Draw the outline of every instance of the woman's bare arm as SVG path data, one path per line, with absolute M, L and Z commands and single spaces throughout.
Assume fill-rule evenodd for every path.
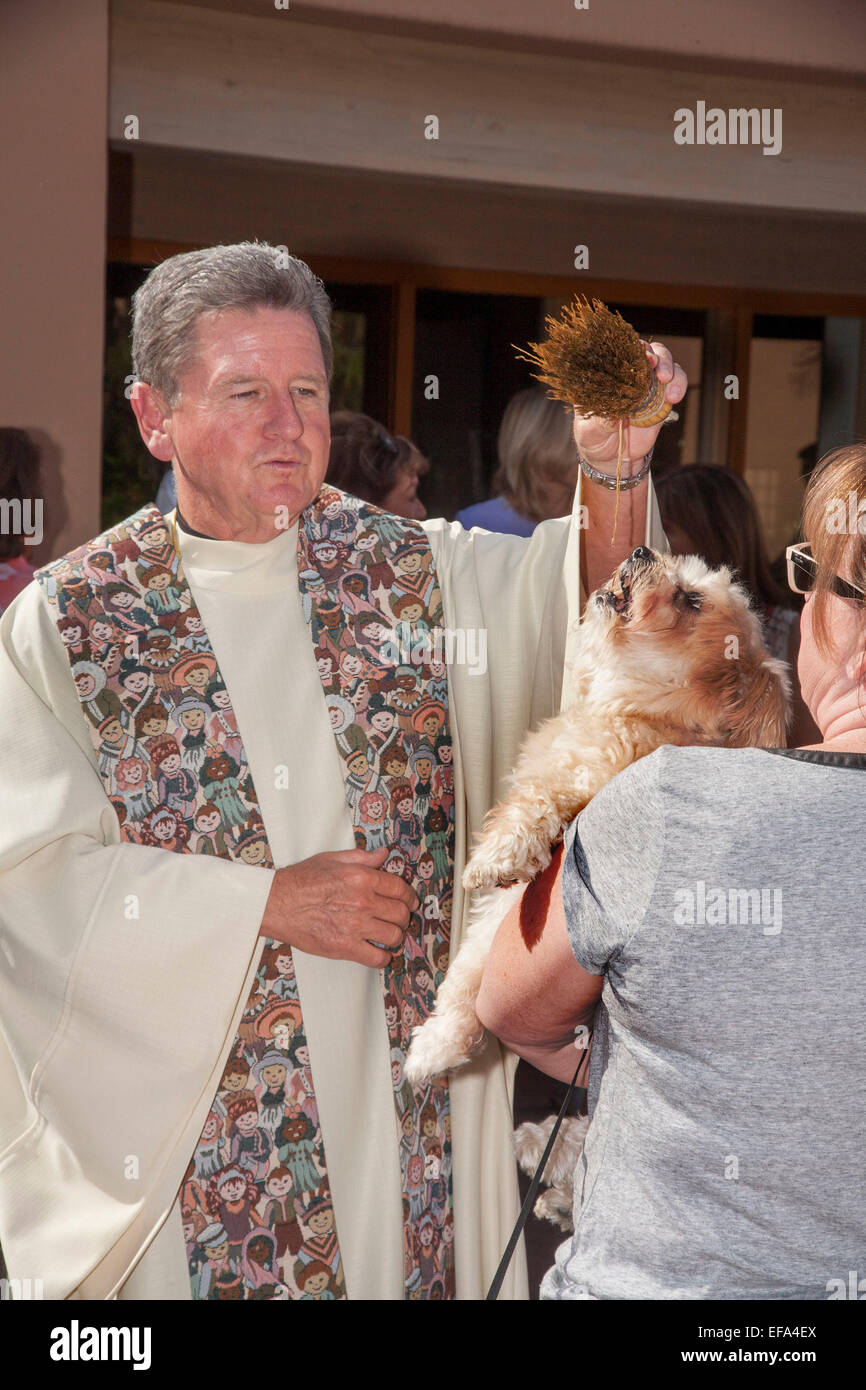
M 588 1036 L 605 977 L 587 972 L 578 963 L 571 948 L 562 905 L 562 846 L 558 847 L 547 869 L 529 886 L 499 927 L 487 961 L 476 1008 L 479 1020 L 511 1050 L 548 1075 L 570 1082 L 583 1049 L 586 1058 Z M 585 1084 L 585 1065 L 578 1081 Z

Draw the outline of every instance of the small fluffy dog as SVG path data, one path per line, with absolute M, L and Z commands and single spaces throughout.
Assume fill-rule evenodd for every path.
M 466 939 L 449 967 L 430 1018 L 415 1031 L 405 1070 L 414 1085 L 466 1063 L 484 1035 L 474 1010 L 485 962 L 498 926 L 527 883 L 545 869 L 564 830 L 601 787 L 626 766 L 663 745 L 782 746 L 785 742 L 789 695 L 788 667 L 766 653 L 760 621 L 745 592 L 726 569 L 712 570 L 697 556 L 676 557 L 641 546 L 616 570 L 611 580 L 589 597 L 579 628 L 576 653 L 570 672 L 570 706 L 528 735 L 502 801 L 488 813 L 463 876 L 463 887 L 476 892 Z M 553 1177 L 560 1167 L 570 1180 L 586 1126 L 585 1119 L 564 1126 L 551 1158 Z M 521 1126 L 516 1135 L 518 1156 L 527 1165 L 536 1149 L 539 1157 L 552 1124 Z M 561 1205 L 554 1191 L 538 1200 L 556 1220 Z

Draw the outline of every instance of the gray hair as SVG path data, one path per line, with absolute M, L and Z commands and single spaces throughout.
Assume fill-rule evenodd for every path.
M 249 241 L 226 246 L 221 245 L 172 256 L 155 267 L 132 297 L 132 360 L 135 377 L 156 389 L 170 406 L 176 405 L 180 392 L 180 378 L 195 355 L 197 321 L 200 316 L 221 310 L 254 309 L 261 306 L 308 313 L 316 329 L 329 382 L 332 373 L 331 304 L 323 284 L 305 262 L 266 242 Z

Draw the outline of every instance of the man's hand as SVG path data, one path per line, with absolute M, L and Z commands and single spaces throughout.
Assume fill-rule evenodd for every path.
M 575 412 L 573 430 L 579 453 L 589 463 L 605 472 L 615 473 L 618 449 L 618 423 L 592 418 L 588 419 L 581 417 Z M 670 352 L 662 343 L 654 342 L 645 346 L 648 363 L 654 368 L 657 379 L 666 384 L 665 399 L 674 404 L 683 400 L 688 384 L 686 374 L 680 366 L 674 363 Z M 624 477 L 634 470 L 629 465 L 643 460 L 655 441 L 664 422 L 647 428 L 636 427 L 625 422 L 623 428 L 623 453 Z
M 393 951 L 399 950 L 412 913 L 420 907 L 416 892 L 404 879 L 381 868 L 389 852 L 387 846 L 375 851 L 355 850 L 322 853 L 276 871 L 259 933 L 316 956 L 354 961 L 377 969 L 390 963 Z

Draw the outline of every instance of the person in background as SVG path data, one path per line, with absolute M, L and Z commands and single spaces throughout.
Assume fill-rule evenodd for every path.
M 491 531 L 530 537 L 539 522 L 571 513 L 576 483 L 578 465 L 572 432 L 572 414 L 540 391 L 528 389 L 518 392 L 508 403 L 501 422 L 497 442 L 498 469 L 493 478 L 494 497 L 457 512 L 456 519 L 467 529 L 477 526 Z
M 521 931 L 523 902 L 515 902 L 492 943 L 477 1003 L 478 1019 L 510 1048 L 554 1076 L 570 1079 L 576 1064 L 575 1029 L 594 1028 L 589 1063 L 589 1128 L 575 1174 L 575 1233 L 562 1244 L 541 1288 L 543 1300 L 836 1300 L 848 1297 L 849 1271 L 866 1269 L 866 1182 L 861 1143 L 866 1121 L 866 1033 L 862 1022 L 866 964 L 863 929 L 862 814 L 866 760 L 866 536 L 829 530 L 828 511 L 840 497 L 866 498 L 866 445 L 851 445 L 829 454 L 812 476 L 804 503 L 803 543 L 788 548 L 789 585 L 805 595 L 799 665 L 801 688 L 820 732 L 802 748 L 661 747 L 614 776 L 573 822 L 544 885 L 543 930 L 528 942 Z
M 654 479 L 664 529 L 673 554 L 699 554 L 711 567 L 726 566 L 736 570 L 763 619 L 766 643 L 771 654 L 790 664 L 792 683 L 792 720 L 789 746 L 798 746 L 817 737 L 817 729 L 803 701 L 796 673 L 800 639 L 800 613 L 773 577 L 754 496 L 744 480 L 726 467 L 696 463 L 670 469 Z
M 390 434 L 384 426 L 361 412 L 339 411 L 331 414 L 331 445 L 326 482 L 339 489 L 373 504 L 395 515 L 419 521 L 426 520 L 426 510 L 417 495 L 418 479 L 429 471 L 429 462 L 411 441 L 402 436 Z
M 25 430 L 5 426 L 0 429 L 0 499 L 13 504 L 35 499 L 39 493 L 39 451 Z M 34 573 L 34 567 L 26 557 L 26 548 L 23 536 L 3 528 L 0 532 L 0 614 L 4 611 L 12 601 L 30 582 Z

